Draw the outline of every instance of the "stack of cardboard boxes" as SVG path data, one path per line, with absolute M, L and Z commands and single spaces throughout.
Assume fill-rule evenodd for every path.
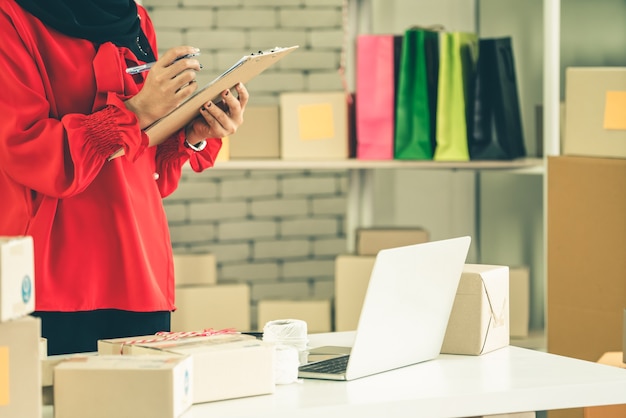
M 39 319 L 28 315 L 34 311 L 35 290 L 33 241 L 31 237 L 0 237 L 0 417 L 41 418 L 41 386 L 40 351 L 45 348 L 40 339 L 41 327 Z
M 626 67 L 585 67 L 581 68 L 568 68 L 566 72 L 565 123 L 561 156 L 548 157 L 547 277 L 547 347 L 549 352 L 590 361 L 597 361 L 606 353 L 622 350 L 623 311 L 626 306 L 626 216 L 626 118 L 624 112 L 626 101 Z M 583 410 L 574 410 L 550 412 L 550 418 L 564 417 L 578 418 L 583 416 Z M 594 415 L 594 417 L 611 417 L 614 415 Z

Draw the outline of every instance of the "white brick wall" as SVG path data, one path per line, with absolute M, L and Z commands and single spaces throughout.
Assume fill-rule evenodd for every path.
M 251 287 L 252 327 L 256 326 L 256 303 L 262 299 L 285 298 L 331 298 L 333 293 L 334 259 L 337 254 L 345 252 L 347 247 L 345 225 L 347 173 L 343 171 L 265 170 L 247 171 L 209 170 L 201 174 L 185 171 L 179 189 L 165 200 L 165 207 L 170 225 L 174 251 L 178 253 L 210 251 L 217 256 L 218 281 L 248 283 Z M 201 48 L 200 60 L 205 68 L 198 76 L 199 85 L 207 83 L 244 54 L 277 46 L 301 45 L 299 50 L 246 85 L 251 95 L 251 104 L 278 104 L 278 93 L 290 91 L 337 91 L 343 87 L 338 73 L 343 38 L 341 0 L 143 0 L 156 27 L 160 53 L 176 45 L 187 44 Z

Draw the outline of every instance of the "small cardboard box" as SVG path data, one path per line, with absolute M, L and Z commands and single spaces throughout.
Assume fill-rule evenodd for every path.
M 626 106 L 626 67 L 572 67 L 566 69 L 566 91 L 565 95 L 566 103 L 565 109 L 566 113 L 565 121 L 566 127 L 563 148 L 563 155 L 571 155 L 616 158 L 626 158 L 626 118 L 623 111 Z
M 257 323 L 258 328 L 262 329 L 267 322 L 275 320 L 286 319 L 298 319 L 307 322 L 307 329 L 309 333 L 322 333 L 331 331 L 331 305 L 330 300 L 322 299 L 320 300 L 262 300 L 258 302 L 257 309 L 258 316 Z
M 174 264 L 175 282 L 176 286 L 201 285 L 213 285 L 217 284 L 217 275 L 216 256 L 211 253 L 204 253 L 200 254 L 174 254 L 173 259 Z
M 124 338 L 98 341 L 98 352 L 103 355 L 116 354 L 146 355 L 175 354 L 192 357 L 194 372 L 193 384 L 194 388 L 193 404 L 273 393 L 275 388 L 274 378 L 275 352 L 274 346 L 248 335 L 236 334 L 219 335 L 147 342 L 140 342 L 154 340 L 155 336 Z
M 77 357 L 83 357 L 87 355 L 94 355 L 98 353 L 81 353 L 79 354 L 67 354 L 48 356 L 43 356 L 41 359 L 41 374 L 42 396 L 42 405 L 53 405 L 54 383 L 54 368 L 62 362 Z
M 0 322 L 21 317 L 32 313 L 35 307 L 34 256 L 33 241 L 31 236 L 8 237 L 0 237 Z
M 396 227 L 384 228 L 379 226 L 374 228 L 359 228 L 356 232 L 356 253 L 359 255 L 376 255 L 382 249 L 398 247 L 409 245 L 424 243 L 429 241 L 429 233 L 425 229 L 419 228 Z
M 587 407 L 583 409 L 584 418 L 622 418 L 626 417 L 626 404 L 621 404 L 619 405 L 611 405 L 592 407 Z M 598 361 L 598 363 L 622 368 L 626 370 L 626 364 L 622 360 L 622 352 L 606 352 Z
M 280 128 L 279 107 L 275 105 L 269 105 L 267 106 L 247 106 L 245 113 L 245 122 L 238 128 L 236 133 L 230 136 L 230 155 L 231 159 L 280 159 Z
M 441 352 L 449 354 L 481 355 L 508 345 L 510 340 L 509 329 L 509 268 L 505 266 L 466 264 L 463 270 L 445 335 Z
M 280 98 L 281 148 L 281 158 L 287 160 L 328 160 L 347 159 L 349 155 L 348 132 L 348 106 L 345 92 L 301 92 L 281 93 Z
M 54 369 L 54 406 L 56 418 L 99 418 L 124 417 L 176 418 L 180 416 L 191 406 L 193 392 L 193 362 L 191 357 L 178 355 L 160 356 L 149 355 L 141 356 L 98 355 L 78 357 L 59 363 Z
M 356 330 L 365 296 L 374 264 L 376 256 L 340 255 L 335 258 L 335 278 L 334 282 L 335 294 L 334 302 L 335 304 L 335 331 L 345 331 Z
M 40 344 L 41 326 L 40 319 L 28 316 L 18 319 L 0 323 L 0 417 L 41 418 L 42 411 L 41 404 L 41 387 Z
M 529 333 L 530 309 L 530 278 L 529 267 L 513 267 L 509 269 L 509 314 L 510 336 L 513 338 L 523 338 L 528 337 Z
M 177 310 L 172 313 L 171 320 L 171 330 L 178 332 L 202 330 L 209 328 L 218 329 L 233 328 L 239 331 L 250 331 L 250 290 L 248 284 L 223 284 L 216 285 L 176 287 L 176 302 Z

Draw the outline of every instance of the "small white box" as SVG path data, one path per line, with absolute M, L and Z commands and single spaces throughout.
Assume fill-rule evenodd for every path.
M 335 331 L 345 331 L 356 330 L 375 260 L 375 256 L 345 255 L 338 255 L 335 260 L 335 296 L 334 300 L 335 306 Z
M 441 352 L 449 354 L 480 355 L 509 345 L 510 338 L 509 331 L 509 268 L 505 266 L 466 264 L 463 269 L 442 347 Z
M 176 302 L 177 310 L 171 314 L 171 330 L 177 332 L 202 330 L 209 328 L 218 329 L 233 328 L 239 331 L 250 331 L 250 290 L 247 284 L 224 284 L 220 285 L 176 287 Z
M 35 308 L 34 253 L 32 236 L 0 237 L 0 322 L 21 317 L 32 313 Z
M 25 317 L 5 322 L 0 324 L 0 417 L 41 418 L 41 386 L 40 347 L 39 340 L 41 333 L 40 319 L 25 315 Z
M 217 282 L 217 275 L 216 258 L 214 254 L 208 253 L 200 254 L 174 254 L 173 258 L 174 266 L 175 282 L 176 286 L 199 285 L 215 285 Z
M 307 329 L 308 333 L 322 333 L 331 331 L 331 307 L 330 300 L 260 300 L 257 305 L 258 315 L 257 324 L 259 329 L 263 329 L 266 323 L 271 321 L 285 319 L 296 319 L 301 320 L 307 323 Z
M 225 334 L 212 336 L 196 337 L 150 342 L 140 342 L 154 340 L 155 336 L 124 338 L 98 341 L 98 351 L 100 355 L 118 354 L 145 355 L 176 354 L 193 357 L 194 377 L 193 381 L 194 391 L 193 404 L 273 393 L 275 388 L 274 378 L 275 352 L 274 346 L 248 335 L 236 334 Z
M 55 418 L 86 418 L 135 417 L 166 418 L 179 418 L 191 405 L 193 394 L 193 362 L 191 357 L 178 355 L 160 356 L 151 355 L 139 356 L 101 355 L 78 357 L 59 363 L 54 369 L 54 400 Z

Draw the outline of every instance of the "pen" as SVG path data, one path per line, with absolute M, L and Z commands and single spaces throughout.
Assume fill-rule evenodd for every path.
M 126 73 L 131 74 L 138 74 L 149 70 L 156 62 L 152 62 L 148 63 L 133 67 L 130 67 L 126 69 Z M 182 59 L 189 58 L 200 55 L 200 53 L 191 53 L 193 54 L 189 54 L 181 56 L 177 58 L 173 61 L 175 62 Z

